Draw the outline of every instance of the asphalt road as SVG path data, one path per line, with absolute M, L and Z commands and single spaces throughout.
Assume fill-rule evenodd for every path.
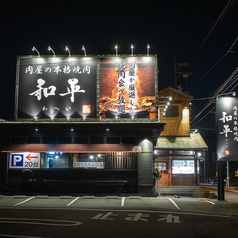
M 38 238 L 45 237 L 105 237 L 130 237 L 134 238 L 149 237 L 181 237 L 185 238 L 202 237 L 233 237 L 237 235 L 238 229 L 238 203 L 232 202 L 220 202 L 216 200 L 183 197 L 179 198 L 169 197 L 148 198 L 130 197 L 111 197 L 107 198 L 75 197 L 26 197 L 17 196 L 13 197 L 0 197 L 0 237 Z

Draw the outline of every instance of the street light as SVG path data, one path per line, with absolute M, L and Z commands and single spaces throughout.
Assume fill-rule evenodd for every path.
M 48 47 L 48 51 L 51 51 L 53 54 L 55 58 L 55 53 L 51 47 L 49 45 Z
M 66 45 L 65 50 L 68 51 L 69 55 L 69 57 L 71 57 L 71 53 L 68 47 Z
M 38 55 L 39 58 L 40 56 L 40 54 L 38 50 L 33 46 L 32 51 L 36 51 Z

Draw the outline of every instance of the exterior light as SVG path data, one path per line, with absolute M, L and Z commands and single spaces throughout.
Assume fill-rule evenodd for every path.
M 92 155 L 88 158 L 93 159 L 94 157 Z
M 82 49 L 84 52 L 84 56 L 86 56 L 86 50 L 84 46 L 83 44 Z
M 32 51 L 36 51 L 38 55 L 39 58 L 40 56 L 40 54 L 38 50 L 33 46 Z
M 131 116 L 131 119 L 134 120 L 136 118 L 133 116 Z
M 67 121 L 71 120 L 70 119 L 70 117 L 68 116 L 66 116 Z
M 108 127 L 106 130 L 107 131 L 109 131 Z
M 165 115 L 165 112 L 162 114 Z
M 71 130 L 72 131 L 74 131 L 73 127 Z
M 147 48 L 147 56 L 149 56 L 149 52 L 150 46 L 148 43 Z
M 115 116 L 115 119 L 118 120 L 118 116 Z
M 101 154 L 99 154 L 96 156 L 100 158 L 101 156 Z
M 38 117 L 36 116 L 34 116 L 34 120 L 37 121 L 38 119 Z
M 51 121 L 55 120 L 54 119 L 54 116 L 52 116 L 54 115 L 50 116 Z
M 119 46 L 115 45 L 116 55 L 117 57 L 118 51 L 118 47 Z
M 170 105 L 170 102 L 167 102 L 167 105 Z
M 198 157 L 201 157 L 202 155 L 201 151 L 200 153 L 199 151 L 197 154 Z
M 133 52 L 134 46 L 135 45 L 131 44 L 131 56 L 133 56 Z
M 86 116 L 83 116 L 83 121 L 87 120 L 86 119 Z
M 68 51 L 69 55 L 69 57 L 71 57 L 71 53 L 68 47 L 66 45 L 65 50 Z
M 36 128 L 35 131 L 38 131 L 38 128 Z
M 55 53 L 51 47 L 49 45 L 48 47 L 48 51 L 51 51 L 53 54 L 55 58 Z
M 172 97 L 169 97 L 169 100 L 172 101 Z

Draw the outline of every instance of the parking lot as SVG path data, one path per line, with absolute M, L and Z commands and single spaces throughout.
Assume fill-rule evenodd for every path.
M 17 195 L 15 196 L 1 196 L 0 201 L 0 208 L 12 208 L 10 209 L 25 208 L 32 209 L 34 208 L 39 209 L 43 208 L 60 209 L 131 209 L 166 210 L 170 210 L 197 211 L 207 213 L 231 214 L 236 215 L 238 214 L 238 203 L 224 202 L 217 201 L 216 199 L 193 198 L 191 197 L 179 197 L 177 198 L 172 196 L 150 197 L 142 197 L 138 196 L 124 197 L 111 196 L 105 197 L 83 196 L 84 197 L 61 196 L 56 197 L 52 196 L 31 196 Z

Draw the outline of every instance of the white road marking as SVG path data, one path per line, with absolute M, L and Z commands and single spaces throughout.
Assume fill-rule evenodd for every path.
M 42 238 L 44 237 L 40 237 L 26 236 L 22 236 L 14 235 L 4 234 L 0 234 L 0 237 L 6 237 L 19 238 Z
M 169 202 L 170 200 L 172 204 L 178 209 L 180 209 L 180 208 L 171 198 L 167 198 L 169 199 Z
M 125 197 L 122 197 L 121 204 L 121 206 L 124 206 L 125 204 Z
M 26 202 L 34 198 L 36 196 L 32 196 L 34 197 L 31 197 L 25 200 L 14 205 L 15 206 L 17 206 Z
M 65 206 L 69 206 L 79 199 L 81 197 L 78 197 L 76 198 L 72 201 Z
M 7 223 L 20 224 L 37 225 L 54 226 L 67 226 L 67 227 L 71 226 L 75 226 L 82 225 L 82 223 L 77 221 L 58 220 L 46 219 L 38 219 L 14 218 L 0 218 L 0 223 Z
M 215 203 L 208 200 L 205 201 L 209 203 L 211 203 L 209 204 L 215 205 Z

